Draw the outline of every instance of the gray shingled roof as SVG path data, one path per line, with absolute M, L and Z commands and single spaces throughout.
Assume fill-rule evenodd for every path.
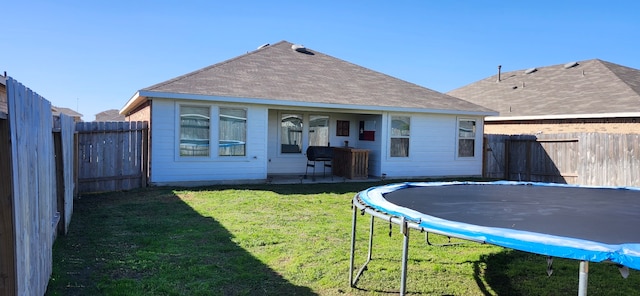
M 455 96 L 500 112 L 500 117 L 523 116 L 550 116 L 573 115 L 564 117 L 574 117 L 578 118 L 582 115 L 626 113 L 640 113 L 640 70 L 626 67 L 597 59 L 578 62 L 576 66 L 565 68 L 565 64 L 542 67 L 531 73 L 527 74 L 528 69 L 501 73 L 501 82 L 497 82 L 497 74 L 447 93 Z
M 93 121 L 100 122 L 104 122 L 121 121 L 125 121 L 125 116 L 120 114 L 118 110 L 116 109 L 109 109 L 95 114 L 95 120 Z
M 63 114 L 73 117 L 81 118 L 83 115 L 69 108 L 56 106 L 52 106 L 52 114 L 55 115 Z
M 237 57 L 175 78 L 143 89 L 139 92 L 151 97 L 154 93 L 171 94 L 188 94 L 232 98 L 248 98 L 270 100 L 276 100 L 284 105 L 298 103 L 336 104 L 340 108 L 345 108 L 349 105 L 406 108 L 430 110 L 465 111 L 488 115 L 495 114 L 494 111 L 448 95 L 398 79 L 309 49 L 305 54 L 292 49 L 292 43 L 282 41 Z M 129 109 L 130 101 L 124 109 Z

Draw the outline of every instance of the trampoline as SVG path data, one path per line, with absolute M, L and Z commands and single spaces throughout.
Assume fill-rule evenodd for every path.
M 444 182 L 402 183 L 370 188 L 356 194 L 353 200 L 353 213 L 349 285 L 354 287 L 371 259 L 373 244 L 373 230 L 374 218 L 379 218 L 391 223 L 400 225 L 403 241 L 400 294 L 405 295 L 409 234 L 411 229 L 482 243 L 486 243 L 513 249 L 547 256 L 580 260 L 578 295 L 586 295 L 589 262 L 609 262 L 618 265 L 623 276 L 627 277 L 629 268 L 640 270 L 640 188 L 626 187 L 591 187 L 561 184 L 499 181 L 495 182 Z M 368 255 L 365 263 L 354 276 L 354 261 L 357 213 L 369 214 L 371 218 Z

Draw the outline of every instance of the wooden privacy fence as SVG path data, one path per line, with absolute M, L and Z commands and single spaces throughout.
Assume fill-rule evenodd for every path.
M 136 121 L 138 122 L 82 122 L 76 123 L 76 130 L 78 134 L 78 193 L 115 191 L 128 190 L 147 186 L 148 166 L 148 122 Z
M 562 183 L 599 186 L 640 186 L 640 135 L 636 134 L 573 133 L 564 134 L 518 135 L 514 136 L 504 135 L 485 135 L 483 177 L 513 180 Z
M 70 118 L 62 115 L 60 119 L 59 133 L 60 153 L 57 152 L 54 144 L 53 121 L 50 102 L 8 76 L 5 83 L 7 98 L 7 112 L 0 115 L 0 280 L 0 295 L 44 295 L 52 270 L 52 248 L 61 214 L 58 210 L 61 206 L 69 211 L 64 211 L 64 227 L 68 226 L 71 216 L 73 189 L 72 181 L 63 176 L 56 177 L 56 160 L 60 158 L 60 165 L 66 168 L 72 166 L 73 158 L 68 156 L 69 139 L 73 134 L 73 125 L 69 124 Z M 62 180 L 63 184 L 58 187 L 57 180 Z
M 77 194 L 75 185 L 77 184 L 77 159 L 75 156 L 77 153 L 77 138 L 75 132 L 75 123 L 72 117 L 62 114 L 59 116 L 55 116 L 53 124 L 53 136 L 55 156 L 57 204 L 57 210 L 63 223 L 58 223 L 58 233 L 63 234 L 67 233 L 73 211 L 73 199 Z

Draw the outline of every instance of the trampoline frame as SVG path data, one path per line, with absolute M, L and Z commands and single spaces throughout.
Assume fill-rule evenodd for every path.
M 420 220 L 415 220 L 409 217 L 387 213 L 373 207 L 360 199 L 360 194 L 382 187 L 401 186 L 410 186 L 413 184 L 426 184 L 424 183 L 402 183 L 370 188 L 356 194 L 353 199 L 352 233 L 351 238 L 350 263 L 349 284 L 354 289 L 360 277 L 363 274 L 372 258 L 374 223 L 375 218 L 377 218 L 400 226 L 400 231 L 403 235 L 402 252 L 402 260 L 400 286 L 400 295 L 406 295 L 407 262 L 408 258 L 409 236 L 410 229 L 421 231 L 427 234 L 432 233 L 479 243 L 492 243 L 458 233 L 452 233 L 426 227 L 420 225 Z M 355 272 L 355 260 L 357 221 L 358 211 L 363 215 L 368 213 L 371 217 L 369 231 L 368 250 L 365 263 Z M 431 183 L 435 186 L 448 185 L 483 184 L 494 185 L 530 185 L 553 186 L 561 186 L 591 188 L 606 188 L 604 187 L 586 187 L 574 185 L 525 182 L 499 181 L 495 182 L 445 182 Z M 586 296 L 587 292 L 589 261 L 580 259 L 578 296 Z M 620 272 L 623 276 L 628 275 L 628 267 L 619 265 Z M 622 187 L 605 187 L 608 188 L 640 190 L 640 188 Z

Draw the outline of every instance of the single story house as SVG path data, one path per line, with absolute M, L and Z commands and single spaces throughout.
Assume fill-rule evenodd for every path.
M 82 122 L 82 114 L 75 111 L 69 108 L 64 107 L 52 106 L 52 114 L 55 116 L 59 116 L 60 114 L 64 114 L 73 118 L 75 123 L 76 122 Z
M 118 109 L 109 109 L 95 114 L 95 120 L 93 121 L 100 122 L 108 122 L 125 121 L 125 119 L 124 115 L 120 114 Z
M 482 176 L 482 146 L 484 117 L 498 114 L 493 110 L 374 71 L 286 41 L 281 41 L 271 45 L 267 44 L 245 54 L 137 91 L 119 111 L 130 121 L 149 120 L 150 132 L 150 183 L 155 185 L 260 182 L 277 175 L 304 175 L 306 167 L 306 149 L 310 146 L 346 146 L 368 150 L 368 175 L 373 177 L 406 178 L 441 176 Z
M 640 70 L 631 68 L 597 59 L 526 69 L 502 73 L 499 65 L 497 74 L 448 92 L 448 94 L 500 112 L 498 116 L 490 116 L 485 119 L 485 134 L 550 134 L 584 132 L 595 133 L 613 133 L 636 134 L 640 133 Z

